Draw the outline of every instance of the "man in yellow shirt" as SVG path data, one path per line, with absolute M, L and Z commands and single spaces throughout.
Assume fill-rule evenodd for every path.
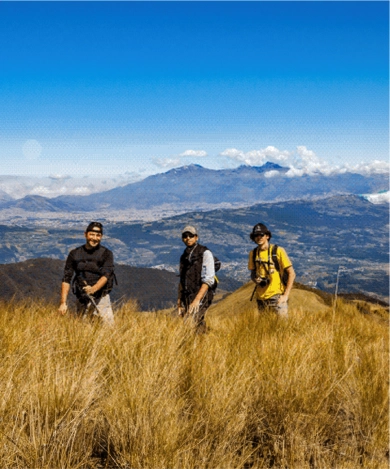
M 275 253 L 274 246 L 269 243 L 272 234 L 264 224 L 259 223 L 254 226 L 250 237 L 258 246 L 249 253 L 248 268 L 251 272 L 251 279 L 256 285 L 255 290 L 259 312 L 269 309 L 284 317 L 288 316 L 288 299 L 296 275 L 291 262 L 284 249 L 278 246 Z M 285 284 L 282 280 L 286 277 Z

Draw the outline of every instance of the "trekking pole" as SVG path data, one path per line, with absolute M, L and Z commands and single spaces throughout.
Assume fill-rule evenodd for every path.
M 99 315 L 99 311 L 95 300 L 92 295 L 88 294 L 89 293 L 84 292 L 85 294 L 88 298 L 92 304 L 94 306 L 95 310 L 92 314 L 96 316 Z M 86 286 L 88 286 L 88 285 L 86 281 L 87 280 L 83 280 L 83 284 Z
M 252 301 L 257 288 L 257 285 L 255 285 L 254 289 L 251 296 L 250 301 Z

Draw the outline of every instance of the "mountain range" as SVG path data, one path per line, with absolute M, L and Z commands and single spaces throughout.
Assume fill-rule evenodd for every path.
M 388 204 L 373 204 L 360 194 L 375 193 L 381 201 L 381 192 L 389 190 L 388 174 L 359 175 L 350 173 L 295 177 L 288 177 L 288 169 L 272 163 L 267 163 L 261 167 L 241 166 L 235 169 L 211 170 L 198 165 L 185 166 L 148 177 L 144 180 L 90 195 L 50 197 L 30 195 L 15 200 L 0 191 L 0 214 L 3 225 L 0 225 L 0 263 L 13 263 L 36 258 L 50 258 L 64 260 L 70 249 L 84 243 L 83 230 L 87 219 L 100 219 L 105 225 L 104 243 L 113 250 L 117 264 L 166 270 L 177 273 L 177 263 L 183 248 L 180 238 L 181 229 L 189 223 L 199 227 L 201 239 L 222 261 L 222 275 L 242 284 L 248 280 L 247 261 L 248 252 L 254 247 L 248 236 L 253 225 L 262 220 L 274 234 L 272 241 L 286 248 L 293 262 L 300 282 L 318 287 L 327 291 L 334 291 L 336 274 L 341 265 L 340 291 L 349 292 L 359 291 L 388 301 L 389 287 L 388 259 L 389 253 L 388 225 L 389 217 Z
M 350 173 L 325 176 L 319 175 L 292 177 L 287 176 L 288 169 L 272 163 L 267 163 L 262 166 L 241 166 L 235 169 L 211 170 L 198 165 L 191 165 L 171 170 L 165 173 L 150 176 L 140 181 L 89 195 L 71 196 L 63 196 L 48 198 L 36 195 L 30 195 L 17 200 L 2 199 L 0 193 L 0 209 L 18 208 L 36 211 L 64 211 L 83 212 L 103 210 L 149 209 L 155 207 L 173 206 L 177 209 L 188 211 L 221 206 L 248 206 L 256 203 L 319 197 L 344 194 L 362 194 L 389 190 L 388 174 L 375 174 L 368 176 Z
M 284 247 L 293 262 L 298 281 L 331 292 L 335 290 L 336 275 L 341 265 L 343 271 L 340 277 L 339 292 L 361 292 L 388 301 L 389 293 L 389 214 L 388 205 L 372 204 L 362 197 L 350 195 L 311 199 L 258 204 L 234 209 L 197 210 L 178 215 L 145 222 L 116 221 L 114 211 L 111 219 L 103 220 L 105 227 L 103 244 L 113 250 L 117 263 L 139 267 L 149 267 L 177 272 L 178 260 L 184 248 L 179 235 L 186 224 L 193 224 L 199 229 L 200 242 L 211 249 L 222 262 L 221 274 L 242 283 L 248 280 L 247 260 L 249 251 L 255 247 L 248 237 L 253 225 L 259 222 L 265 223 L 273 233 L 272 242 Z M 55 219 L 36 218 L 32 212 L 27 222 L 0 226 L 0 263 L 11 263 L 36 258 L 50 257 L 64 260 L 69 250 L 83 243 L 83 230 L 89 215 L 82 213 L 83 224 L 76 220 L 73 213 L 60 212 Z

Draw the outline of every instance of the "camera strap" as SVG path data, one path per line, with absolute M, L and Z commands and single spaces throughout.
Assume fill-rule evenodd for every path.
M 268 261 L 265 261 L 261 260 L 261 256 L 258 248 L 254 250 L 254 261 L 256 266 L 256 261 L 259 265 L 259 267 L 263 266 L 265 270 L 267 276 L 270 276 L 270 267 L 272 263 L 271 260 L 271 245 L 269 245 L 268 250 Z

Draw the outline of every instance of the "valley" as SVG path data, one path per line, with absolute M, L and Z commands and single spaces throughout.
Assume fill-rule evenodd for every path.
M 105 224 L 104 244 L 113 250 L 117 264 L 166 270 L 177 273 L 179 258 L 183 248 L 179 233 L 185 224 L 194 224 L 199 230 L 201 243 L 209 247 L 222 262 L 221 276 L 244 284 L 250 276 L 247 267 L 248 252 L 255 246 L 248 237 L 253 225 L 260 221 L 264 222 L 273 233 L 272 242 L 285 248 L 293 263 L 297 274 L 297 281 L 330 292 L 334 291 L 338 267 L 343 266 L 339 281 L 339 291 L 348 293 L 361 292 L 388 302 L 389 276 L 388 205 L 373 205 L 362 197 L 347 195 L 318 199 L 267 203 L 238 208 L 223 208 L 207 211 L 187 211 L 183 213 L 172 207 L 161 210 L 128 211 L 78 212 L 30 212 L 20 209 L 11 213 L 0 212 L 0 263 L 11 263 L 42 257 L 65 259 L 69 250 L 84 242 L 83 233 L 87 220 L 98 219 Z

